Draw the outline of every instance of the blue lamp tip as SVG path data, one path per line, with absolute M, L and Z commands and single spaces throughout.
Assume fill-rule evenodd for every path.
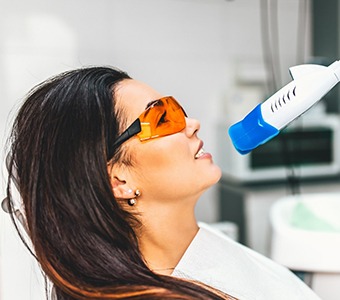
M 244 155 L 252 151 L 252 150 L 276 136 L 280 131 L 276 128 L 269 124 L 264 121 L 262 116 L 261 109 L 261 104 L 259 104 L 241 121 L 236 123 L 229 128 L 228 132 L 233 144 L 235 148 L 240 154 Z

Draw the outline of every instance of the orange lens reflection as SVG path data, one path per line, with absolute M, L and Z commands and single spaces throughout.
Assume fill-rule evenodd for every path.
M 181 131 L 185 128 L 186 124 L 185 119 L 186 115 L 183 109 L 177 101 L 173 97 L 169 96 L 168 97 L 164 97 L 154 102 L 145 112 L 141 114 L 139 118 L 141 125 L 141 131 L 137 135 L 141 141 L 159 137 L 173 134 Z

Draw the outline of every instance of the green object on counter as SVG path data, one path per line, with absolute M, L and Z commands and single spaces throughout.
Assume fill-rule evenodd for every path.
M 300 201 L 295 206 L 292 211 L 290 222 L 291 225 L 297 228 L 306 230 L 328 232 L 340 232 L 339 228 L 334 226 L 325 220 L 319 217 L 304 203 Z

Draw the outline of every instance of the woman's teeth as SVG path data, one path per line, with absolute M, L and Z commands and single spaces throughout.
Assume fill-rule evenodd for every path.
M 205 151 L 202 147 L 197 153 L 195 156 L 195 160 L 196 159 L 200 157 L 205 154 Z

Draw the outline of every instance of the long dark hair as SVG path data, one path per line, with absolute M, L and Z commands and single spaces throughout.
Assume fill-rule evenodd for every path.
M 15 120 L 10 140 L 9 181 L 6 194 L 14 212 L 14 206 L 10 181 L 15 178 L 22 199 L 27 230 L 33 246 L 32 250 L 46 275 L 53 284 L 52 297 L 59 300 L 65 299 L 228 299 L 225 295 L 200 284 L 167 276 L 157 275 L 146 266 L 140 253 L 136 236 L 132 226 L 134 217 L 122 209 L 113 196 L 106 164 L 112 158 L 118 162 L 123 154 L 119 149 L 112 149 L 113 143 L 119 132 L 122 120 L 121 115 L 115 107 L 115 87 L 119 82 L 130 78 L 125 72 L 109 67 L 88 67 L 63 73 L 44 82 L 32 90 L 21 107 Z

